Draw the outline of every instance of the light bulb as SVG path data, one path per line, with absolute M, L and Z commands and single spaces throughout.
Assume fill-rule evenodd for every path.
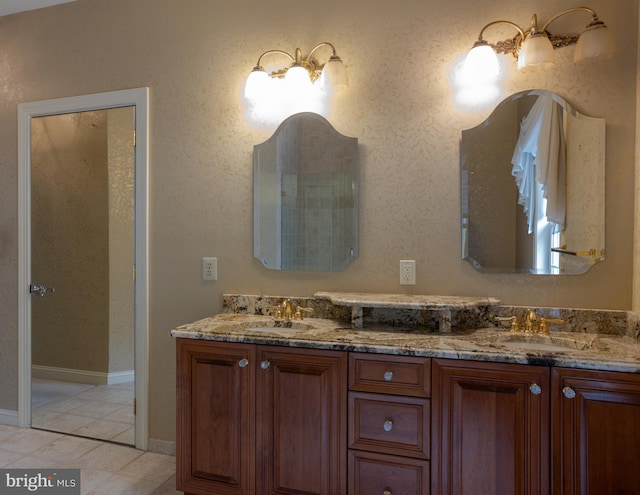
M 266 72 L 257 66 L 249 75 L 245 83 L 245 90 L 244 92 L 245 98 L 254 100 L 263 98 L 268 92 L 270 84 L 270 79 Z
M 346 89 L 349 85 L 347 72 L 343 62 L 337 55 L 333 55 L 323 67 L 320 77 L 320 84 L 323 90 L 334 91 Z
M 523 69 L 529 67 L 536 67 L 547 68 L 551 66 L 555 63 L 555 56 L 553 46 L 546 34 L 542 33 L 535 33 L 526 37 L 518 54 L 518 69 Z
M 473 47 L 466 56 L 463 68 L 464 77 L 470 82 L 482 84 L 494 81 L 499 76 L 499 64 L 496 53 L 486 41 L 480 40 Z
M 611 33 L 605 24 L 600 21 L 590 24 L 579 38 L 576 47 L 574 54 L 574 62 L 579 65 L 584 65 L 593 62 L 603 61 L 612 58 L 615 54 L 615 43 Z
M 300 65 L 292 65 L 287 71 L 284 78 L 286 85 L 290 88 L 294 90 L 306 88 L 311 86 L 311 81 L 308 73 L 306 69 Z

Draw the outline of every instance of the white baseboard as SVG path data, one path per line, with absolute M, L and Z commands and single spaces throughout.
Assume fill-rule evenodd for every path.
M 175 456 L 176 448 L 176 443 L 173 441 L 168 441 L 150 438 L 149 437 L 147 447 L 147 451 L 151 452 Z
M 113 384 L 126 383 L 131 382 L 135 380 L 135 370 L 129 370 L 128 371 L 114 372 L 108 373 L 107 378 L 107 384 Z
M 135 374 L 133 370 L 109 373 L 101 372 L 53 367 L 37 365 L 32 365 L 32 378 L 37 378 L 95 385 L 123 383 L 133 381 Z
M 4 425 L 13 426 L 18 426 L 18 412 L 13 410 L 0 409 L 0 424 Z

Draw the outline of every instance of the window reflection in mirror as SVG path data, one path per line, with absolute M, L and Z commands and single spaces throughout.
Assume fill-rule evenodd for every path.
M 588 117 L 577 112 L 564 99 L 553 93 L 541 90 L 530 90 L 513 95 L 504 100 L 484 122 L 473 128 L 462 131 L 461 150 L 462 236 L 462 256 L 478 270 L 485 272 L 516 272 L 538 274 L 577 274 L 586 272 L 592 265 L 604 259 L 605 211 L 605 119 Z
M 313 113 L 305 112 L 290 117 L 283 122 L 271 138 L 254 147 L 254 255 L 266 268 L 280 270 L 335 271 L 344 269 L 358 254 L 358 151 L 357 138 L 344 136 L 337 132 L 325 118 Z

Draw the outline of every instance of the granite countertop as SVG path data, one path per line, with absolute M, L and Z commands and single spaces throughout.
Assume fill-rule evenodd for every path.
M 405 308 L 412 309 L 440 309 L 447 310 L 469 308 L 480 306 L 490 306 L 497 305 L 501 302 L 497 298 L 485 297 L 444 296 L 432 295 L 415 295 L 393 294 L 363 293 L 335 292 L 320 291 L 314 294 L 315 297 L 328 300 L 337 305 L 365 307 Z
M 273 317 L 230 313 L 224 313 L 177 327 L 171 331 L 172 337 L 232 342 L 390 354 L 543 365 L 640 373 L 640 342 L 629 337 L 599 334 L 551 331 L 551 337 L 511 332 L 507 329 L 491 328 L 468 330 L 452 329 L 450 333 L 435 333 L 416 326 L 398 327 L 375 325 L 358 328 L 329 319 L 309 318 L 302 321 L 277 320 Z

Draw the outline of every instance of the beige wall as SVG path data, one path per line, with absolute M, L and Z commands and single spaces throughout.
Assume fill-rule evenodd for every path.
M 134 285 L 132 273 L 134 262 L 134 177 L 135 166 L 134 145 L 135 111 L 134 106 L 107 110 L 109 215 L 109 357 L 108 373 L 130 371 L 134 369 Z
M 559 93 L 584 114 L 607 118 L 607 261 L 580 277 L 542 277 L 480 274 L 460 259 L 459 131 L 477 124 L 489 114 L 489 108 L 471 110 L 456 104 L 452 74 L 484 23 L 503 17 L 527 26 L 533 3 L 466 0 L 453 2 L 368 0 L 304 2 L 297 0 L 239 0 L 231 3 L 206 0 L 80 0 L 68 4 L 0 19 L 0 280 L 0 408 L 16 409 L 17 344 L 16 103 L 141 86 L 150 86 L 151 131 L 150 182 L 150 438 L 174 439 L 174 342 L 167 334 L 173 326 L 218 312 L 223 292 L 267 293 L 277 295 L 308 295 L 318 290 L 347 290 L 495 296 L 510 304 L 629 309 L 632 301 L 632 258 L 638 3 L 634 0 L 595 0 L 588 2 L 617 34 L 618 58 L 596 66 L 576 67 L 570 61 L 574 48 L 557 51 L 558 66 L 539 73 L 517 73 L 508 59 L 509 75 L 500 96 L 537 87 Z M 329 119 L 342 134 L 358 137 L 362 152 L 360 258 L 339 273 L 270 272 L 252 257 L 252 146 L 267 139 L 273 130 L 247 125 L 240 95 L 244 78 L 264 49 L 306 50 L 324 39 L 333 42 L 349 69 L 351 87 Z M 417 286 L 399 286 L 399 259 L 417 260 Z M 212 283 L 200 282 L 200 257 L 218 256 L 219 280 Z M 542 20 L 569 6 L 564 0 L 540 0 L 534 4 Z M 587 22 L 576 15 L 564 25 L 577 26 Z

